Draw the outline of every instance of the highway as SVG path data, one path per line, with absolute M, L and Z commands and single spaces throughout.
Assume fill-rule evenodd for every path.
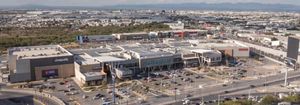
M 216 96 L 220 95 L 225 94 L 225 91 L 231 92 L 235 92 L 239 91 L 246 90 L 250 89 L 252 85 L 256 87 L 263 86 L 264 84 L 271 85 L 282 83 L 284 82 L 284 73 L 280 74 L 279 74 L 267 77 L 259 78 L 255 80 L 243 80 L 235 82 L 231 84 L 227 84 L 227 86 L 217 85 L 219 86 L 209 87 L 204 87 L 202 90 L 201 95 L 200 92 L 191 92 L 187 94 L 190 94 L 192 96 L 191 99 L 195 99 L 204 96 L 202 97 L 211 96 Z M 147 102 L 152 105 L 157 104 L 159 103 L 164 105 L 173 104 L 177 102 L 179 102 L 184 98 L 186 94 L 183 94 L 176 96 L 176 100 L 175 101 L 175 97 L 167 97 L 153 98 L 148 100 Z M 290 71 L 288 74 L 288 80 L 292 80 L 299 79 L 300 77 L 300 71 Z

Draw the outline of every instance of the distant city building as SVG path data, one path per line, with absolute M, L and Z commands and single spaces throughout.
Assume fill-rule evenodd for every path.
M 145 32 L 141 32 L 137 33 L 125 33 L 111 34 L 114 36 L 119 40 L 135 40 L 148 39 L 149 38 L 149 34 Z
M 184 29 L 184 23 L 183 23 L 180 21 L 176 22 L 178 23 L 163 23 L 167 25 L 172 29 L 175 30 L 180 30 Z
M 112 42 L 116 40 L 116 37 L 112 35 L 78 35 L 80 36 L 76 36 L 76 40 L 80 43 L 93 42 Z

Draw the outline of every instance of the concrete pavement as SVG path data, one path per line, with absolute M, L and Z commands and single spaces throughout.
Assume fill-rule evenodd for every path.
M 262 86 L 264 84 L 276 84 L 280 83 L 284 81 L 284 74 L 280 74 L 272 76 L 271 76 L 254 80 L 249 81 L 245 80 L 239 81 L 232 84 L 227 84 L 229 85 L 224 87 L 222 86 L 217 86 L 208 88 L 204 88 L 201 94 L 200 94 L 197 92 L 189 93 L 194 97 L 190 97 L 193 99 L 194 98 L 198 98 L 204 96 L 216 95 L 225 93 L 225 91 L 233 92 L 238 91 L 250 89 L 250 85 L 258 86 Z M 151 104 L 155 104 L 159 103 L 164 105 L 166 104 L 170 104 L 175 103 L 178 101 L 182 101 L 179 99 L 182 99 L 186 96 L 180 95 L 182 96 L 177 96 L 177 100 L 175 102 L 175 97 L 169 97 L 152 100 L 148 100 L 149 103 Z M 289 80 L 292 80 L 296 78 L 300 78 L 300 72 L 298 71 L 293 71 L 289 72 Z M 265 78 L 270 81 L 265 82 L 266 79 Z
M 40 100 L 36 100 L 34 96 L 32 95 L 30 95 L 22 93 L 11 92 L 1 91 L 0 100 L 0 105 L 18 105 L 22 104 L 37 105 L 44 105 Z
M 44 104 L 51 105 L 65 105 L 65 103 L 59 99 L 54 96 L 51 95 L 46 93 L 39 93 L 39 92 L 26 89 L 5 89 L 5 88 L 3 89 L 2 87 L 1 92 L 3 93 L 5 92 L 15 94 L 20 94 L 27 95 L 35 97 L 35 99 L 39 100 L 40 101 Z

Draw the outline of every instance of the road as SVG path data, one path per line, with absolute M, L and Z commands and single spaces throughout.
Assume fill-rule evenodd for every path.
M 239 39 L 235 38 L 230 38 L 237 42 L 245 45 L 252 48 L 258 49 L 263 52 L 266 53 L 272 54 L 272 55 L 280 57 L 283 56 L 281 57 L 286 57 L 287 52 L 271 48 L 259 45 L 258 45 L 251 43 L 247 42 L 244 40 Z M 299 62 L 300 62 L 300 59 L 296 60 Z M 300 55 L 298 55 L 298 59 L 300 56 Z
M 39 105 L 60 105 L 62 104 L 53 99 L 54 97 L 42 95 L 39 95 L 37 92 L 35 95 L 35 92 L 19 89 L 20 90 L 12 89 L 1 89 L 0 94 L 0 100 L 3 99 L 16 98 L 16 97 L 21 101 L 23 101 L 29 103 L 29 105 L 32 105 L 33 103 Z
M 220 103 L 225 100 L 228 99 L 248 99 L 248 93 L 240 93 L 242 94 L 238 94 L 224 95 L 219 95 L 221 96 L 216 95 L 204 96 L 202 101 L 202 98 L 195 98 L 190 100 L 191 103 L 199 103 L 203 101 L 204 102 L 206 102 L 206 105 L 216 105 L 218 102 L 218 98 Z M 269 94 L 270 95 L 274 95 L 274 93 L 251 93 L 251 98 L 257 99 L 257 101 L 264 96 Z M 171 105 L 182 105 L 183 103 L 181 100 L 180 102 L 174 103 Z M 288 92 L 283 92 L 286 94 L 288 94 Z
M 282 83 L 284 80 L 284 74 L 279 74 L 271 76 L 261 78 L 254 80 L 243 80 L 235 82 L 236 83 L 229 84 L 226 86 L 219 85 L 212 87 L 206 88 L 208 87 L 204 87 L 201 93 L 202 94 L 198 94 L 201 92 L 189 92 L 191 93 L 188 93 L 192 95 L 191 99 L 196 98 L 198 98 L 204 96 L 218 95 L 225 94 L 225 91 L 232 92 L 233 92 L 250 89 L 250 85 L 253 85 L 257 87 L 260 86 L 264 86 L 262 85 L 267 84 L 269 85 Z M 185 95 L 180 95 L 176 96 L 176 100 L 175 101 L 175 97 L 167 97 L 153 98 L 147 101 L 149 104 L 154 105 L 158 103 L 163 104 L 172 104 L 180 101 L 185 98 L 186 93 Z M 294 80 L 300 78 L 300 71 L 290 71 L 288 74 L 289 78 L 287 79 L 291 80 Z
M 43 105 L 42 103 L 37 101 L 32 98 L 35 96 L 26 94 L 23 93 L 9 92 L 8 92 L 0 92 L 0 104 L 3 105 L 14 105 L 25 104 L 34 105 L 32 104 L 37 105 Z

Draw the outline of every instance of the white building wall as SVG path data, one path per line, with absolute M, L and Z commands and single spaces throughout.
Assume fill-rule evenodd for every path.
M 280 41 L 272 41 L 271 44 L 271 46 L 280 46 L 281 42 L 280 44 Z
M 85 77 L 80 71 L 80 65 L 77 63 L 74 64 L 75 74 L 75 78 L 81 82 L 84 83 L 85 81 Z
M 16 69 L 15 73 L 30 73 L 31 72 L 30 67 L 30 60 L 28 59 L 20 59 L 16 61 Z
M 249 57 L 250 55 L 250 49 L 246 47 L 242 48 L 244 47 L 236 47 L 238 48 L 234 48 L 233 51 L 233 56 L 236 57 Z

